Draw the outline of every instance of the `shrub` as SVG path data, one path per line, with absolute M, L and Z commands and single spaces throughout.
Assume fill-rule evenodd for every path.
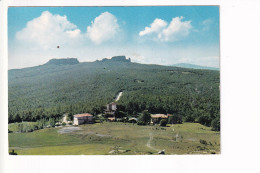
M 67 124 L 64 122 L 63 121 L 62 126 L 65 126 Z
M 36 125 L 35 124 L 33 129 L 35 130 L 38 130 L 40 128 Z
M 167 124 L 167 121 L 164 119 L 163 118 L 160 122 L 160 126 L 164 126 L 164 128 Z
M 139 120 L 137 123 L 137 125 L 145 125 L 147 124 L 143 121 Z
M 31 128 L 29 128 L 25 131 L 28 132 L 33 132 L 33 129 Z
M 207 145 L 207 144 L 206 140 L 204 140 L 200 139 L 200 143 L 206 145 Z

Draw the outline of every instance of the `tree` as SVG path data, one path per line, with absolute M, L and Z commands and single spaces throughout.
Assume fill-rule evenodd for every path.
M 52 118 L 50 118 L 49 121 L 49 125 L 53 127 L 55 127 L 55 120 Z
M 189 115 L 184 118 L 185 120 L 185 122 L 195 122 L 195 117 L 193 115 Z
M 209 116 L 207 115 L 203 115 L 199 117 L 198 122 L 203 125 L 210 126 L 211 124 L 211 120 Z
M 117 118 L 122 118 L 126 116 L 125 112 L 121 111 L 117 111 L 116 110 L 115 115 Z
M 150 123 L 151 118 L 150 114 L 146 109 L 145 112 L 144 110 L 142 114 L 139 118 L 137 124 L 140 125 L 146 125 Z
M 18 112 L 16 115 L 15 113 L 14 121 L 17 122 L 21 122 L 22 120 Z
M 67 116 L 67 117 L 71 122 L 73 120 L 73 116 L 72 113 L 69 113 Z
M 220 131 L 220 119 L 219 118 L 215 118 L 211 123 L 212 129 L 214 131 Z
M 164 126 L 164 128 L 167 124 L 167 121 L 164 119 L 163 118 L 160 122 L 160 126 Z
M 169 117 L 168 122 L 170 124 L 182 124 L 182 116 L 177 114 L 174 115 Z
M 23 123 L 19 123 L 21 124 L 18 124 L 19 132 L 22 133 L 24 132 L 23 127 Z

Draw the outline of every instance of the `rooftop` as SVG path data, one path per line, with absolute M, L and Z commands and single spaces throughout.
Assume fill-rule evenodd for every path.
M 94 115 L 87 113 L 83 113 L 85 114 L 77 114 L 73 116 L 75 117 L 81 117 L 92 116 Z
M 168 115 L 162 114 L 152 114 L 151 117 L 154 118 L 168 118 Z

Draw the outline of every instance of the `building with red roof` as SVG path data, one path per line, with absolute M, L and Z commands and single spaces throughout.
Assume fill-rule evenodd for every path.
M 78 114 L 74 115 L 74 121 L 73 125 L 77 125 L 84 124 L 89 123 L 87 124 L 93 123 L 93 115 L 88 113 L 83 113 L 85 114 Z

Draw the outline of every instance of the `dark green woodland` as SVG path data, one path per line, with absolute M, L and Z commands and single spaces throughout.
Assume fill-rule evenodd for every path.
M 25 121 L 38 121 L 44 119 L 52 119 L 57 120 L 65 113 L 71 115 L 88 112 L 95 116 L 103 112 L 107 103 L 114 101 L 116 96 L 119 92 L 124 92 L 118 103 L 118 115 L 131 117 L 137 116 L 146 109 L 150 113 L 168 113 L 176 116 L 187 122 L 198 122 L 207 126 L 211 126 L 213 130 L 220 130 L 220 72 L 213 70 L 206 70 L 183 68 L 167 66 L 142 64 L 134 63 L 124 57 L 115 57 L 111 59 L 104 59 L 101 61 L 79 63 L 77 59 L 54 59 L 43 65 L 21 69 L 8 70 L 8 93 L 9 123 Z

